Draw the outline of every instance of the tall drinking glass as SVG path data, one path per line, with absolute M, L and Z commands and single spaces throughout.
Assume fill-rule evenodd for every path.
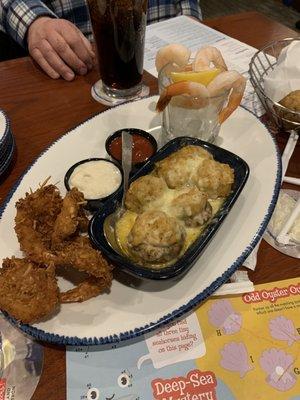
M 215 141 L 220 131 L 219 115 L 227 103 L 229 92 L 227 90 L 217 96 L 211 97 L 198 97 L 186 94 L 177 95 L 172 98 L 162 113 L 162 144 L 174 138 L 182 136 L 189 136 L 198 138 L 211 143 Z M 185 72 L 175 64 L 167 64 L 159 73 L 158 79 L 159 87 L 159 92 L 162 93 L 167 87 L 173 83 L 171 76 L 172 72 Z
M 142 84 L 144 51 L 146 23 L 147 4 L 147 0 L 88 0 L 89 10 L 97 49 L 99 66 L 101 79 L 92 86 L 92 96 L 98 101 L 106 105 L 116 105 L 121 103 L 148 95 L 150 89 Z

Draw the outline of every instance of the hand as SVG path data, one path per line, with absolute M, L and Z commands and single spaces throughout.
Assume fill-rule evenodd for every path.
M 80 75 L 85 75 L 88 70 L 92 68 L 95 62 L 95 56 L 90 43 L 76 26 L 67 20 L 61 19 L 56 19 L 48 17 L 39 17 L 29 27 L 27 39 L 29 52 L 31 56 L 48 75 L 53 79 L 57 79 L 61 76 L 65 80 L 69 81 L 73 80 L 75 76 L 74 72 Z

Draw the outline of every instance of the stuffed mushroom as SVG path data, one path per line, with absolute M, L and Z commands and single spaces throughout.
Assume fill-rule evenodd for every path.
M 158 176 L 163 178 L 169 188 L 173 189 L 180 188 L 189 184 L 194 171 L 200 166 L 205 159 L 212 159 L 212 155 L 207 151 L 199 146 L 188 145 L 182 148 L 166 158 L 156 164 L 155 172 Z
M 147 206 L 155 201 L 160 198 L 163 194 L 166 188 L 166 184 L 161 178 L 151 175 L 146 175 L 141 177 L 136 180 L 130 185 L 129 189 L 126 194 L 125 201 L 125 205 L 127 209 L 134 212 L 139 213 L 143 212 Z
M 228 164 L 220 163 L 212 159 L 204 160 L 194 176 L 194 181 L 198 189 L 206 193 L 208 197 L 214 199 L 220 197 L 226 197 L 230 193 L 232 185 L 234 182 L 234 171 Z
M 187 189 L 175 198 L 173 200 L 171 204 L 170 211 L 174 217 L 184 221 L 185 225 L 189 227 L 195 227 L 204 225 L 212 216 L 212 208 L 208 201 L 208 196 L 195 187 Z
M 142 263 L 161 263 L 170 261 L 176 258 L 180 253 L 183 247 L 186 233 L 183 225 L 174 218 L 161 211 L 148 211 L 141 214 L 137 217 L 128 237 L 128 243 L 130 252 Z

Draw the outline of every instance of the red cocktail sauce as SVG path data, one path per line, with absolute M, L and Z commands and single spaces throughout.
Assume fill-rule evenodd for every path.
M 132 152 L 132 162 L 137 163 L 144 162 L 153 155 L 154 149 L 152 143 L 145 137 L 133 133 L 132 137 L 133 141 Z M 117 160 L 121 161 L 122 157 L 122 137 L 117 137 L 113 139 L 109 146 L 109 152 L 111 156 Z

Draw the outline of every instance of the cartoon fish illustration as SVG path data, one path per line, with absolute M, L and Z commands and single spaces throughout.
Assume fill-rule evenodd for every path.
M 159 369 L 155 368 L 151 359 L 146 359 L 138 369 L 138 360 L 148 352 L 148 348 L 146 344 L 143 340 L 139 339 L 129 345 L 125 345 L 112 349 L 95 346 L 96 347 L 90 347 L 88 353 L 82 352 L 82 357 L 80 362 L 78 362 L 78 352 L 74 351 L 68 351 L 68 359 L 74 361 L 68 363 L 67 373 L 68 389 L 68 400 L 75 400 L 154 400 L 151 382 L 156 379 L 164 380 L 179 377 L 185 377 L 190 371 L 198 369 L 194 360 L 189 360 L 165 366 Z M 217 399 L 228 400 L 234 400 L 232 393 L 225 383 L 217 378 L 216 395 Z

